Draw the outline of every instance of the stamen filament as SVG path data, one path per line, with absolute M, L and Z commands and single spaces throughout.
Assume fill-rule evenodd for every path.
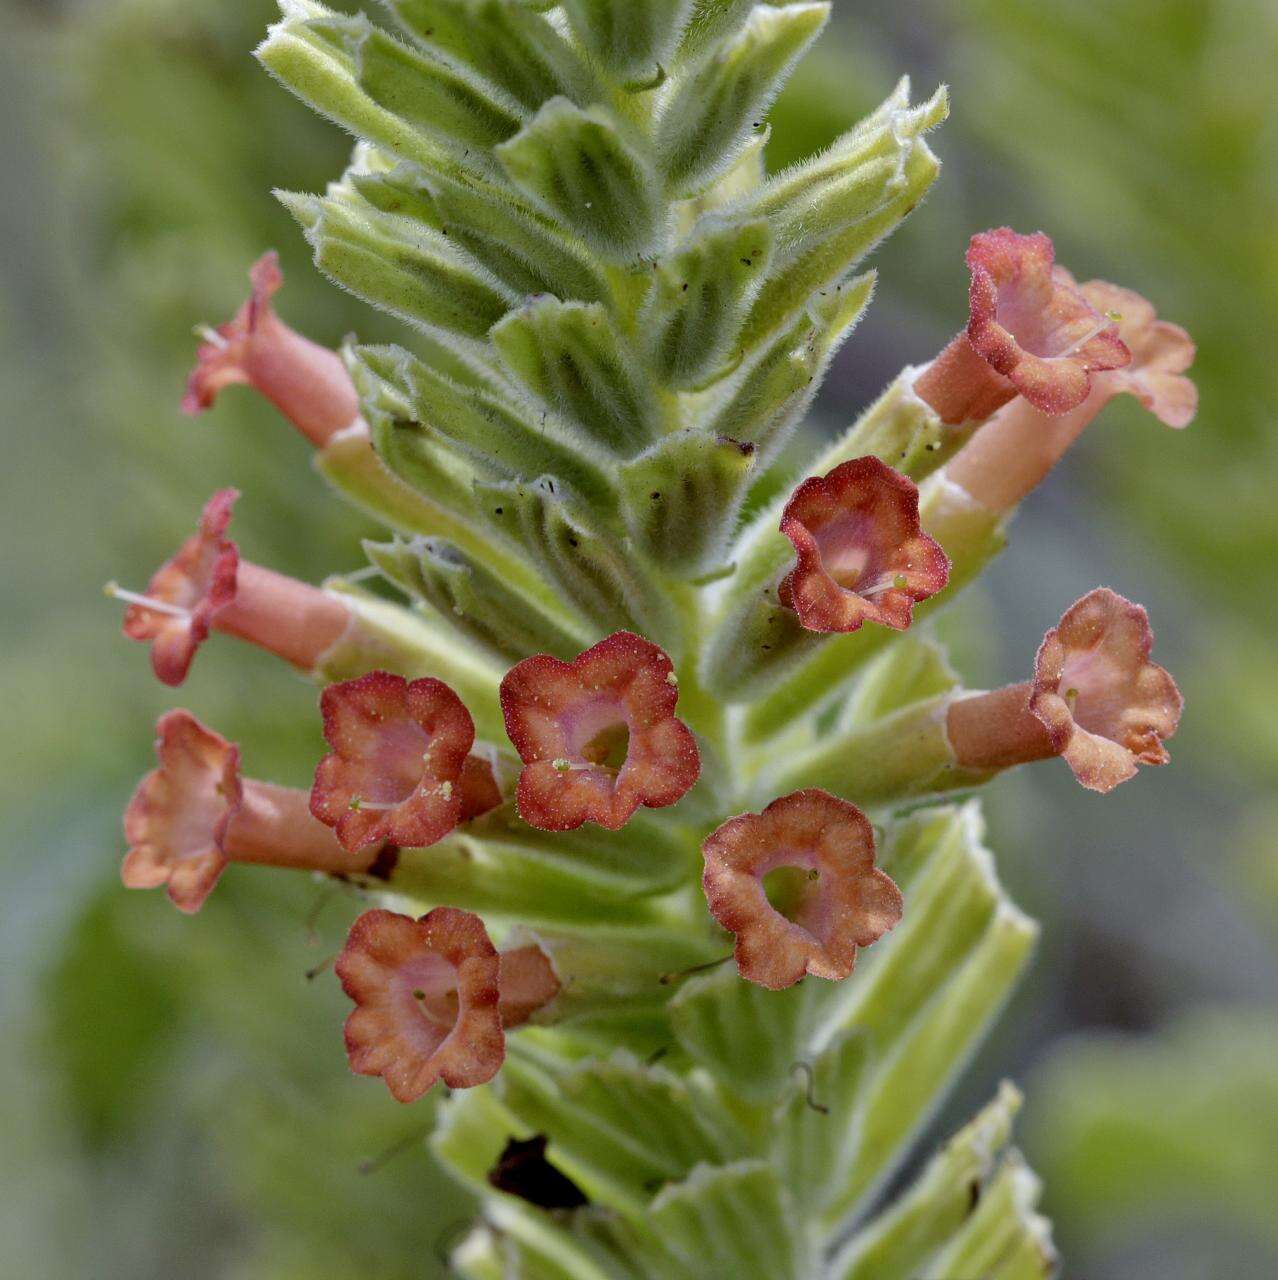
M 211 326 L 206 323 L 200 323 L 195 325 L 193 330 L 196 336 L 206 343 L 220 349 L 225 349 L 229 344 L 227 340 Z
M 1070 357 L 1079 351 L 1081 347 L 1111 326 L 1116 322 L 1107 315 L 1102 315 L 1094 326 L 1078 339 L 1066 350 L 1056 357 L 1062 359 Z
M 121 588 L 115 581 L 110 581 L 103 586 L 104 594 L 108 597 L 145 608 L 155 612 L 188 620 L 192 615 L 189 609 Z

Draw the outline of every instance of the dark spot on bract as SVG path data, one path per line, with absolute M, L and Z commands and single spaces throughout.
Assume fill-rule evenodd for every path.
M 514 1196 L 542 1209 L 576 1209 L 590 1204 L 588 1198 L 574 1182 L 547 1160 L 545 1154 L 548 1143 L 547 1135 L 539 1134 L 525 1140 L 510 1138 L 493 1168 L 488 1171 L 487 1180 L 495 1189 Z

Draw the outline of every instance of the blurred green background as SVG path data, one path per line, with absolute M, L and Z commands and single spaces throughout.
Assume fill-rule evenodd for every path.
M 230 393 L 214 415 L 193 423 L 176 412 L 196 320 L 222 321 L 242 299 L 248 263 L 277 245 L 289 277 L 281 312 L 323 342 L 394 329 L 319 279 L 271 187 L 317 189 L 342 166 L 346 141 L 273 85 L 248 55 L 273 13 L 269 1 L 0 0 L 0 396 L 3 418 L 3 858 L 0 862 L 0 1273 L 12 1276 L 335 1280 L 431 1276 L 467 1208 L 416 1140 L 430 1116 L 347 1074 L 339 1030 L 344 1004 L 331 978 L 304 975 L 336 946 L 355 906 L 300 877 L 233 871 L 196 920 L 118 887 L 119 812 L 150 757 L 153 719 L 170 704 L 99 589 L 112 576 L 135 586 L 188 529 L 212 488 L 233 483 L 246 494 L 235 519 L 246 555 L 309 578 L 357 565 L 360 521 L 324 492 L 301 441 L 248 393 Z M 1064 768 L 1042 766 L 1001 782 L 990 796 L 994 847 L 1015 894 L 1046 926 L 1033 975 L 939 1122 L 949 1127 L 1009 1072 L 1030 1090 L 1022 1142 L 1044 1176 L 1068 1275 L 1097 1280 L 1229 1280 L 1278 1274 L 1278 1011 L 1278 673 L 1273 640 L 1278 592 L 1278 359 L 1278 7 L 1269 0 L 926 0 L 906 5 L 837 0 L 835 27 L 774 112 L 774 165 L 823 145 L 910 71 L 920 91 L 949 82 L 954 114 L 935 142 L 947 165 L 933 197 L 881 254 L 879 298 L 831 377 L 817 426 L 840 426 L 906 362 L 927 359 L 965 318 L 965 239 L 990 224 L 1049 230 L 1065 264 L 1140 289 L 1198 338 L 1202 413 L 1189 432 L 1173 434 L 1129 405 L 1115 405 L 1016 523 L 1012 548 L 952 624 L 971 684 L 1023 678 L 1040 634 L 1075 596 L 1103 581 L 1151 607 L 1161 659 L 1180 675 L 1189 707 L 1170 770 L 1149 772 L 1105 801 L 1079 791 Z M 243 746 L 251 773 L 304 784 L 319 746 L 314 690 L 248 649 L 211 644 L 179 700 Z

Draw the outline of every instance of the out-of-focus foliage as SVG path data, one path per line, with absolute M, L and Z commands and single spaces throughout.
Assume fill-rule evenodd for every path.
M 1158 1236 L 1164 1243 L 1157 1275 L 1169 1278 L 1271 1274 L 1264 1260 L 1278 1252 L 1278 1226 L 1273 1213 L 1273 1188 L 1278 1178 L 1278 1020 L 1251 1012 L 1209 1011 L 1179 1019 L 1164 1035 L 1138 1039 L 1098 1035 L 1067 1044 L 1030 1081 L 1040 1100 L 1033 1141 L 1058 1212 L 1068 1217 L 1080 1245 L 1122 1256 L 1137 1232 Z M 1186 1223 L 1204 1237 L 1197 1244 L 1183 1239 Z M 1220 1062 L 1220 1045 L 1228 1045 L 1228 1062 Z
M 0 777 L 7 846 L 0 868 L 1 1098 L 6 1177 L 0 1208 L 5 1261 L 17 1274 L 320 1280 L 434 1274 L 438 1243 L 468 1210 L 416 1144 L 367 1177 L 358 1164 L 426 1122 L 344 1072 L 333 984 L 302 978 L 339 937 L 352 906 L 333 898 L 309 929 L 317 889 L 264 873 L 243 889 L 234 874 L 196 922 L 118 889 L 119 808 L 146 760 L 154 716 L 169 703 L 97 594 L 106 577 L 140 576 L 188 527 L 212 487 L 233 482 L 246 492 L 237 520 L 246 554 L 306 577 L 354 563 L 359 525 L 310 472 L 306 447 L 250 396 L 229 394 L 213 422 L 186 423 L 175 412 L 195 318 L 222 320 L 241 300 L 247 263 L 275 244 L 290 276 L 283 313 L 322 340 L 382 336 L 373 313 L 323 283 L 270 187 L 315 190 L 343 163 L 342 138 L 273 85 L 248 56 L 276 9 L 269 1 L 107 0 L 61 5 L 12 2 L 0 11 L 4 276 L 0 299 L 0 377 L 5 411 L 2 701 L 10 750 Z M 943 176 L 926 208 L 880 256 L 881 290 L 826 405 L 839 426 L 906 361 L 926 357 L 962 320 L 966 235 L 996 222 L 1052 231 L 1066 263 L 1141 289 L 1200 340 L 1201 420 L 1179 436 L 1117 406 L 1014 528 L 1014 545 L 991 596 L 1005 641 L 983 658 L 994 682 L 1026 665 L 1031 640 L 1120 553 L 1114 585 L 1148 599 L 1189 698 L 1176 779 L 1152 777 L 1099 812 L 1052 775 L 1019 785 L 996 824 L 1012 892 L 1046 922 L 1044 957 L 997 1054 L 1001 1070 L 1049 1058 L 1028 1083 L 1032 1154 L 1072 1273 L 1098 1280 L 1229 1280 L 1272 1273 L 1278 1248 L 1254 1188 L 1272 1185 L 1271 1080 L 1278 1035 L 1249 1011 L 1201 1014 L 1152 1039 L 1074 1041 L 1051 1060 L 1060 1031 L 1109 1023 L 1144 1029 L 1188 1002 L 1273 999 L 1278 932 L 1278 745 L 1271 627 L 1278 588 L 1278 523 L 1271 498 L 1278 402 L 1278 155 L 1278 9 L 1267 0 L 936 0 L 838 6 L 840 24 L 774 112 L 774 165 L 818 147 L 884 95 L 899 70 L 954 86 Z M 247 744 L 251 772 L 300 784 L 317 751 L 312 688 L 281 681 L 267 657 L 211 645 L 182 703 Z M 970 1112 L 989 1090 L 990 1070 L 978 1066 L 954 1113 Z M 1218 1233 L 1242 1230 L 1249 1253 L 1220 1251 Z
M 0 675 L 7 745 L 0 795 L 7 821 L 0 885 L 5 1043 L 0 1058 L 5 1175 L 0 1222 L 5 1274 L 112 1277 L 233 1276 L 240 1280 L 343 1280 L 356 1275 L 415 1278 L 441 1273 L 440 1242 L 469 1211 L 467 1199 L 437 1171 L 423 1144 L 429 1107 L 409 1113 L 347 1075 L 339 1030 L 345 1004 L 330 978 L 307 984 L 304 974 L 338 944 L 356 904 L 322 892 L 303 880 L 263 877 L 237 885 L 192 923 L 120 890 L 120 807 L 149 757 L 153 720 L 173 699 L 119 635 L 117 613 L 99 591 L 108 577 L 141 578 L 188 531 L 209 491 L 228 482 L 244 490 L 241 535 L 246 554 L 309 578 L 357 562 L 361 525 L 310 470 L 309 450 L 254 396 L 229 393 L 214 423 L 183 420 L 177 410 L 197 319 L 224 320 L 244 298 L 248 263 L 276 244 L 291 275 L 286 312 L 332 343 L 369 314 L 319 279 L 270 188 L 318 183 L 343 161 L 343 141 L 273 87 L 249 54 L 276 9 L 267 0 L 198 7 L 161 0 L 115 1 L 73 8 L 23 6 L 0 10 L 0 80 L 5 116 L 0 368 L 5 414 L 4 662 Z M 180 701 L 252 748 L 249 766 L 260 775 L 301 784 L 319 743 L 314 690 L 251 651 L 214 653 Z M 360 1164 L 391 1148 L 395 1157 L 368 1175 Z

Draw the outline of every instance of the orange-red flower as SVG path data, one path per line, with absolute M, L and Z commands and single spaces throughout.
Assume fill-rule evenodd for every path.
M 1108 589 L 1100 588 L 1077 601 L 1046 635 L 1037 655 L 1028 708 L 1047 730 L 1058 753 L 1066 760 L 1079 782 L 1091 790 L 1106 792 L 1137 774 L 1137 764 L 1162 765 L 1170 759 L 1163 742 L 1176 732 L 1184 703 L 1173 676 L 1150 659 L 1153 637 L 1146 610 Z
M 249 384 L 266 397 L 317 447 L 322 447 L 336 434 L 359 420 L 359 401 L 354 385 L 338 354 L 303 337 L 279 320 L 270 302 L 283 283 L 276 252 L 268 252 L 251 268 L 252 293 L 232 320 L 207 334 L 207 341 L 199 347 L 182 406 L 185 413 L 196 414 L 211 407 L 220 391 L 228 385 Z
M 839 981 L 852 973 L 858 948 L 871 945 L 900 922 L 903 898 L 893 881 L 874 865 L 875 850 L 872 826 L 859 808 L 820 789 L 805 789 L 777 799 L 760 814 L 746 814 L 729 820 L 705 840 L 703 886 L 712 916 L 736 937 L 735 958 L 742 977 L 771 989 L 790 987 L 806 974 Z
M 176 554 L 153 575 L 145 594 L 139 595 L 110 584 L 107 592 L 130 603 L 122 628 L 129 638 L 152 644 L 152 666 L 161 682 L 175 686 L 184 682 L 196 653 L 213 629 L 257 645 L 306 670 L 312 669 L 351 626 L 351 615 L 345 603 L 335 595 L 241 559 L 236 544 L 225 536 L 238 493 L 233 488 L 216 492 L 205 506 L 196 534 L 184 542 Z
M 169 897 L 179 909 L 190 914 L 199 910 L 229 862 L 224 845 L 227 828 L 242 802 L 238 747 L 200 724 L 189 712 L 169 711 L 157 724 L 159 767 L 142 780 L 125 812 L 124 825 L 129 848 L 120 873 L 128 888 L 167 887 Z
M 502 681 L 500 696 L 507 732 L 524 763 L 518 785 L 518 809 L 522 819 L 543 830 L 572 830 L 589 821 L 612 830 L 621 829 L 641 805 L 656 808 L 673 805 L 696 783 L 700 770 L 699 752 L 692 732 L 674 715 L 679 691 L 670 658 L 657 646 L 629 632 L 617 632 L 568 662 L 540 654 L 517 664 Z
M 1184 703 L 1173 676 L 1150 660 L 1153 636 L 1145 609 L 1104 587 L 1079 599 L 1046 635 L 1036 657 L 1034 680 L 954 701 L 947 712 L 947 732 L 958 764 L 965 769 L 995 771 L 1056 755 L 1062 756 L 1084 787 L 1104 793 L 1135 775 L 1138 764 L 1162 765 L 1170 759 L 1163 743 L 1175 733 Z
M 1095 373 L 1087 399 L 1066 413 L 1050 417 L 1021 398 L 1006 405 L 973 435 L 946 465 L 945 474 L 979 504 L 994 512 L 1010 511 L 1043 480 L 1113 397 L 1125 393 L 1131 395 L 1170 428 L 1183 428 L 1194 418 L 1198 399 L 1196 386 L 1185 374 L 1195 357 L 1195 344 L 1182 327 L 1158 318 L 1153 306 L 1137 293 L 1096 279 L 1078 287 L 1094 308 L 1116 319 L 1119 335 L 1133 357 L 1125 367 Z
M 310 816 L 307 792 L 240 777 L 240 750 L 183 709 L 166 713 L 157 724 L 158 767 L 141 781 L 126 811 L 124 823 L 129 849 L 121 869 L 125 887 L 145 889 L 167 886 L 169 897 L 185 913 L 198 911 L 231 860 L 326 872 L 350 872 L 368 869 L 380 850 L 373 844 L 353 856 L 340 847 L 332 832 Z
M 950 563 L 938 544 L 920 529 L 918 491 L 913 482 L 872 456 L 845 462 L 823 477 L 811 477 L 798 486 L 784 510 L 779 530 L 794 544 L 798 563 L 780 585 L 779 599 L 796 612 L 805 629 L 821 632 L 852 632 L 868 620 L 900 630 L 909 627 L 914 603 L 926 599 L 945 588 Z
M 126 612 L 123 629 L 127 637 L 152 644 L 152 664 L 156 675 L 163 683 L 174 686 L 184 682 L 195 654 L 208 635 L 215 615 L 235 599 L 239 550 L 225 535 L 238 494 L 233 488 L 216 492 L 204 508 L 197 530 L 152 577 L 145 597 L 138 597 Z M 116 595 L 130 596 L 113 589 Z
M 310 808 L 320 821 L 335 829 L 343 846 L 352 852 L 377 839 L 412 848 L 432 845 L 456 827 L 463 814 L 462 776 L 474 739 L 474 721 L 457 695 L 445 683 L 432 677 L 409 682 L 400 676 L 379 670 L 349 682 L 328 686 L 321 697 L 324 735 L 332 750 L 317 766 Z
M 968 325 L 915 380 L 915 391 L 936 410 L 943 422 L 953 425 L 983 421 L 1018 394 L 1045 414 L 1060 415 L 1080 405 L 1089 396 L 1092 372 L 1122 368 L 1132 358 L 1113 321 L 1090 303 L 1068 272 L 1054 264 L 1054 247 L 1043 232 L 1024 237 L 1005 227 L 973 235 L 966 257 L 971 276 Z
M 385 910 L 370 910 L 356 919 L 335 967 L 345 993 L 357 1004 L 345 1023 L 345 1042 L 351 1069 L 358 1074 L 382 1076 L 395 1099 L 406 1104 L 422 1096 L 441 1078 L 452 1089 L 484 1084 L 496 1074 L 504 1058 L 505 1042 L 499 1005 L 501 961 L 478 915 L 451 907 L 438 907 L 418 920 Z

